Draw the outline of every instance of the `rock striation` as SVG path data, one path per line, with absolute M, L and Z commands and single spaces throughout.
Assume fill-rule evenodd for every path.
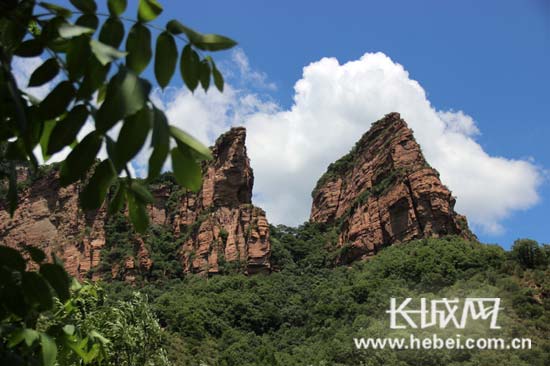
M 105 244 L 104 226 L 105 216 L 105 210 L 100 210 L 96 212 L 84 213 L 78 207 L 79 186 L 75 185 L 60 187 L 58 179 L 58 173 L 55 169 L 45 173 L 27 188 L 21 191 L 19 205 L 13 217 L 0 205 L 0 244 L 18 248 L 22 244 L 37 246 L 44 250 L 48 256 L 54 254 L 62 259 L 68 272 L 79 278 L 99 264 L 101 250 Z M 21 184 L 31 178 L 22 173 Z
M 149 207 L 151 223 L 171 232 L 179 244 L 178 256 L 184 272 L 207 274 L 220 273 L 224 267 L 230 265 L 250 274 L 270 271 L 270 252 L 269 227 L 263 210 L 252 205 L 253 174 L 245 146 L 246 132 L 245 128 L 233 128 L 218 139 L 212 150 L 214 159 L 203 166 L 203 185 L 199 193 L 193 193 L 173 184 L 159 182 L 151 186 L 156 202 Z M 42 173 L 29 184 L 29 177 L 21 171 L 21 184 L 29 186 L 21 191 L 19 205 L 12 219 L 0 200 L 0 244 L 18 248 L 22 243 L 41 247 L 48 254 L 55 254 L 63 260 L 69 273 L 78 278 L 99 278 L 108 273 L 111 277 L 133 282 L 138 275 L 146 275 L 154 265 L 148 244 L 148 234 L 142 237 L 134 233 L 129 234 L 132 248 L 120 261 L 105 268 L 103 256 L 106 249 L 117 245 L 106 232 L 109 220 L 105 208 L 90 212 L 83 212 L 78 205 L 78 197 L 81 187 L 77 184 L 61 187 L 58 180 L 58 170 L 54 168 Z
M 427 163 L 418 144 L 415 140 L 412 131 L 398 113 L 390 113 L 372 125 L 369 131 L 362 136 L 350 153 L 330 165 L 318 182 L 312 194 L 313 201 L 310 218 L 311 222 L 335 225 L 338 233 L 339 263 L 347 263 L 374 255 L 381 247 L 425 237 L 438 237 L 446 235 L 459 235 L 470 239 L 474 237 L 469 229 L 465 218 L 454 211 L 455 199 L 447 187 L 441 183 L 438 172 Z
M 254 178 L 245 146 L 246 132 L 245 128 L 233 128 L 218 138 L 212 150 L 214 160 L 203 167 L 204 175 L 202 188 L 198 194 L 189 192 L 182 199 L 171 222 L 176 236 L 184 239 L 181 249 L 182 264 L 185 272 L 217 274 L 221 271 L 220 267 L 230 263 L 250 274 L 270 271 L 270 254 L 269 227 L 264 211 L 251 203 Z

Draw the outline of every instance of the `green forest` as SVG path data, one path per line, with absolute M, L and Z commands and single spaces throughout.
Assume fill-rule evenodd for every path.
M 176 365 L 446 365 L 547 365 L 550 361 L 550 301 L 548 297 L 550 286 L 548 264 L 550 245 L 542 246 L 532 240 L 518 240 L 511 251 L 507 252 L 497 245 L 486 245 L 454 237 L 421 240 L 386 248 L 369 261 L 356 263 L 352 266 L 332 267 L 334 253 L 324 246 L 332 232 L 316 225 L 306 224 L 298 228 L 272 227 L 274 274 L 247 277 L 237 273 L 204 278 L 192 275 L 176 279 L 145 282 L 139 292 L 146 295 L 164 333 L 165 341 L 163 345 L 169 360 Z M 476 350 L 472 351 L 401 351 L 379 350 L 358 351 L 354 348 L 353 337 L 390 336 L 386 311 L 389 298 L 422 297 L 432 298 L 473 297 L 499 296 L 503 302 L 502 329 L 492 336 L 505 337 L 532 337 L 533 349 L 521 351 Z M 102 285 L 110 298 L 130 300 L 136 291 L 122 282 Z M 476 329 L 465 329 L 464 334 L 476 334 Z
M 1 355 L 12 364 L 33 364 L 29 360 L 40 358 L 41 349 L 34 340 L 41 333 L 56 334 L 58 365 L 98 364 L 103 365 L 323 365 L 491 365 L 496 364 L 516 366 L 548 365 L 550 361 L 550 278 L 549 273 L 550 247 L 528 239 L 517 240 L 509 252 L 498 246 L 465 241 L 453 236 L 437 239 L 424 239 L 385 248 L 371 259 L 346 266 L 333 266 L 337 251 L 330 245 L 335 229 L 307 223 L 297 228 L 272 225 L 273 273 L 266 275 L 244 276 L 237 267 L 227 268 L 224 274 L 210 277 L 174 272 L 178 264 L 173 257 L 173 243 L 155 235 L 155 227 L 149 229 L 156 245 L 154 267 L 149 274 L 138 277 L 134 285 L 121 281 L 78 284 L 73 281 L 65 304 L 56 299 L 51 309 L 42 308 L 40 297 L 30 297 L 23 284 L 23 299 L 38 302 L 22 321 L 27 322 L 34 316 L 34 330 L 27 329 L 21 334 L 10 334 L 4 327 Z M 400 336 L 390 329 L 387 313 L 390 298 L 489 297 L 502 298 L 498 331 L 474 325 L 463 330 L 414 332 L 419 336 L 434 332 L 443 337 L 459 333 L 470 337 L 532 338 L 532 350 L 356 350 L 353 337 L 379 337 Z M 116 252 L 125 249 L 112 246 L 106 252 Z M 12 307 L 2 298 L 4 312 Z M 41 260 L 34 251 L 33 260 Z M 3 260 L 4 273 L 8 264 Z

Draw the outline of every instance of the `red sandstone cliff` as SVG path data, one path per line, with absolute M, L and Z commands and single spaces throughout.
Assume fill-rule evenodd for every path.
M 361 138 L 349 154 L 329 166 L 326 173 L 319 181 L 312 194 L 313 200 L 310 218 L 312 222 L 324 223 L 337 225 L 339 234 L 338 245 L 342 249 L 339 261 L 344 263 L 373 255 L 383 246 L 419 238 L 440 236 L 454 234 L 469 238 L 473 237 L 467 226 L 465 217 L 458 215 L 454 210 L 455 200 L 450 191 L 440 181 L 438 172 L 428 165 L 410 129 L 398 113 L 391 113 L 372 125 L 371 129 Z
M 188 193 L 181 201 L 172 223 L 176 236 L 185 238 L 181 251 L 184 271 L 203 273 L 207 272 L 212 274 L 220 271 L 219 264 L 225 262 L 235 262 L 248 273 L 266 272 L 270 270 L 270 251 L 269 228 L 264 211 L 251 204 L 253 175 L 245 145 L 246 132 L 245 128 L 234 128 L 218 138 L 212 151 L 214 160 L 203 168 L 204 174 L 202 189 L 198 194 Z
M 152 224 L 160 225 L 171 231 L 177 239 L 183 241 L 179 254 L 184 272 L 207 273 L 218 273 L 220 262 L 236 262 L 243 271 L 250 273 L 270 270 L 270 252 L 269 227 L 263 211 L 251 204 L 253 176 L 245 146 L 246 132 L 244 128 L 233 128 L 218 139 L 213 149 L 214 160 L 203 167 L 203 185 L 199 194 L 189 193 L 179 187 L 175 188 L 161 183 L 152 187 L 156 201 L 149 209 Z M 79 185 L 59 186 L 57 169 L 53 169 L 39 178 L 21 192 L 20 203 L 12 219 L 0 201 L 0 244 L 16 247 L 23 243 L 41 247 L 48 253 L 54 253 L 63 260 L 69 273 L 79 278 L 89 275 L 92 269 L 97 270 L 101 260 L 102 249 L 118 243 L 109 243 L 104 230 L 108 219 L 104 208 L 94 212 L 84 212 L 78 208 Z M 111 268 L 102 268 L 114 277 L 133 282 L 138 274 L 147 274 L 153 265 L 146 239 L 132 233 L 133 252 Z M 95 278 L 103 274 L 93 270 Z M 21 180 L 27 179 L 23 173 Z

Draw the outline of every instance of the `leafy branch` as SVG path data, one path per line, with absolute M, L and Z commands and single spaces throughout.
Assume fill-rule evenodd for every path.
M 177 182 L 188 189 L 199 190 L 201 185 L 200 161 L 211 159 L 210 150 L 190 135 L 169 123 L 163 111 L 156 107 L 150 97 L 152 84 L 140 75 L 153 63 L 156 82 L 163 89 L 172 81 L 179 61 L 179 75 L 189 90 L 195 91 L 199 85 L 207 92 L 212 82 L 219 91 L 223 91 L 224 81 L 212 57 L 204 52 L 226 50 L 236 45 L 235 41 L 222 35 L 200 33 L 173 19 L 162 28 L 151 23 L 164 10 L 156 0 L 139 0 L 136 20 L 124 16 L 127 0 L 107 0 L 108 13 L 98 13 L 95 0 L 71 0 L 74 10 L 50 3 L 21 0 L 1 3 L 0 30 L 0 53 L 1 63 L 0 86 L 0 163 L 0 180 L 6 180 L 8 185 L 7 198 L 12 215 L 17 207 L 17 165 L 28 164 L 35 170 L 39 162 L 32 151 L 39 145 L 45 160 L 67 147 L 73 149 L 61 164 L 60 181 L 63 186 L 87 180 L 79 198 L 83 209 L 97 209 L 104 204 L 109 191 L 113 191 L 107 210 L 112 213 L 128 208 L 129 216 L 137 231 L 144 232 L 149 224 L 146 206 L 154 200 L 147 188 L 130 175 L 129 162 L 144 148 L 147 137 L 152 134 L 147 180 L 156 179 L 170 154 Z M 43 100 L 36 100 L 17 85 L 11 69 L 12 56 L 35 57 L 45 55 L 49 56 L 31 75 L 28 88 L 56 82 L 55 86 Z M 79 141 L 77 137 L 89 120 L 95 128 Z M 108 157 L 98 163 L 96 159 L 102 146 L 106 147 Z M 122 125 L 115 141 L 109 133 L 117 125 Z M 155 43 L 152 38 L 151 29 L 159 31 Z M 132 24 L 126 35 L 123 20 Z M 179 50 L 176 39 L 186 44 Z M 38 6 L 46 12 L 34 13 Z M 98 16 L 106 19 L 100 24 Z M 78 16 L 75 22 L 70 22 L 74 16 Z M 124 49 L 120 48 L 125 39 Z

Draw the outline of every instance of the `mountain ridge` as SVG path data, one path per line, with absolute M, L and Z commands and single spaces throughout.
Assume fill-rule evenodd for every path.
M 245 273 L 270 272 L 270 252 L 269 227 L 263 210 L 252 205 L 253 174 L 245 147 L 246 129 L 237 127 L 220 136 L 212 148 L 213 160 L 203 165 L 203 180 L 201 190 L 197 193 L 188 191 L 174 183 L 168 176 L 164 175 L 150 186 L 155 202 L 148 207 L 152 229 L 156 227 L 168 232 L 177 244 L 176 258 L 185 273 L 214 274 L 220 272 L 220 264 L 235 262 Z M 152 261 L 151 244 L 153 233 L 139 235 L 117 215 L 108 218 L 105 205 L 98 210 L 84 212 L 79 208 L 78 198 L 81 187 L 79 183 L 60 187 L 58 168 L 45 167 L 39 177 L 31 177 L 21 168 L 19 184 L 24 186 L 19 206 L 12 219 L 4 206 L 0 205 L 0 242 L 16 248 L 22 243 L 41 247 L 48 255 L 55 254 L 64 261 L 67 271 L 76 278 L 109 279 L 123 279 L 133 283 L 138 276 L 147 277 L 156 264 Z M 112 230 L 128 231 L 123 240 L 115 235 L 110 235 Z
M 387 115 L 373 124 L 349 153 L 330 165 L 325 173 L 319 180 L 312 193 L 311 222 L 337 225 L 339 237 L 337 245 L 343 252 L 338 260 L 342 264 L 374 255 L 381 247 L 427 237 L 439 237 L 447 235 L 458 235 L 470 240 L 475 238 L 468 227 L 466 218 L 454 212 L 455 199 L 439 177 L 439 173 L 428 164 L 423 155 L 420 147 L 414 138 L 413 132 L 399 114 L 394 112 Z
M 177 262 L 178 270 L 172 270 L 171 277 L 176 273 L 219 274 L 236 269 L 247 274 L 268 273 L 272 271 L 270 229 L 264 210 L 251 204 L 254 176 L 247 153 L 245 127 L 234 127 L 219 137 L 212 149 L 213 160 L 202 165 L 203 176 L 202 187 L 196 194 L 181 188 L 169 173 L 148 184 L 155 202 L 147 207 L 152 225 L 147 235 L 134 233 L 123 214 L 109 218 L 104 207 L 96 211 L 84 212 L 78 206 L 79 185 L 59 186 L 57 169 L 46 168 L 42 177 L 32 179 L 21 170 L 20 182 L 25 183 L 21 203 L 13 219 L 0 205 L 0 241 L 15 248 L 21 243 L 39 246 L 63 259 L 69 273 L 79 278 L 121 279 L 134 283 L 138 277 L 147 278 L 159 267 L 154 238 L 165 235 L 173 251 L 166 260 Z M 412 131 L 395 111 L 374 123 L 349 153 L 330 165 L 313 190 L 310 223 L 323 224 L 337 233 L 329 251 L 337 249 L 336 264 L 344 264 L 370 257 L 383 247 L 422 238 L 457 235 L 469 240 L 476 238 L 468 228 L 466 218 L 454 212 L 455 198 L 440 180 L 438 172 L 427 163 Z

